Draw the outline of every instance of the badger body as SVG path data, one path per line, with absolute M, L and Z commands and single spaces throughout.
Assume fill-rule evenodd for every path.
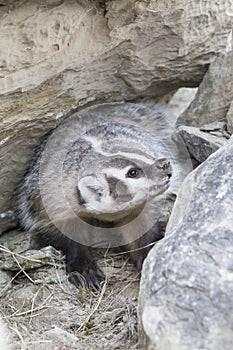
M 185 166 L 187 154 L 171 139 L 174 128 L 174 122 L 162 108 L 156 105 L 145 103 L 116 103 L 99 105 L 82 111 L 70 117 L 47 135 L 36 151 L 29 170 L 20 187 L 18 201 L 20 224 L 25 229 L 35 231 L 43 238 L 66 254 L 66 268 L 72 283 L 78 285 L 84 276 L 87 287 L 99 288 L 99 281 L 104 275 L 90 254 L 89 246 L 110 247 L 123 246 L 130 250 L 133 261 L 139 271 L 152 243 L 163 237 L 164 231 L 161 224 L 161 208 L 167 195 L 176 192 L 183 178 L 190 169 L 189 165 Z

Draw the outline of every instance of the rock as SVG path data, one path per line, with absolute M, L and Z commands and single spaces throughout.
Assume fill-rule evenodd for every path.
M 21 253 L 20 256 L 16 256 L 16 258 L 18 263 L 17 265 L 13 256 L 8 257 L 1 267 L 3 270 L 12 271 L 16 271 L 20 270 L 20 267 L 24 269 L 25 271 L 32 270 L 45 265 L 49 264 L 54 261 L 60 261 L 62 257 L 62 254 L 53 247 L 51 246 L 47 246 L 38 250 L 32 249 Z
M 27 250 L 31 248 L 31 241 L 33 241 L 33 235 L 28 232 L 25 232 L 17 230 L 11 230 L 0 236 L 0 244 L 6 248 L 17 253 L 20 253 Z M 2 254 L 4 255 L 2 256 L 8 256 L 9 252 L 7 255 Z
M 226 115 L 231 103 L 233 99 L 233 51 L 223 54 L 221 54 L 212 62 L 199 87 L 196 95 L 189 107 L 184 111 L 177 121 L 178 125 L 202 126 L 202 125 L 217 121 L 222 121 L 226 120 Z
M 225 121 L 221 121 L 219 122 L 215 122 L 207 124 L 204 125 L 200 127 L 200 130 L 203 131 L 208 132 L 212 135 L 213 135 L 217 136 L 221 138 L 223 137 L 227 139 L 229 139 L 231 135 L 228 131 L 227 128 L 227 124 Z
M 3 321 L 1 317 L 0 320 L 0 349 L 3 350 L 9 350 L 13 348 L 10 345 L 10 333 L 6 325 Z
M 157 243 L 150 253 L 144 264 L 140 289 L 139 306 L 139 316 L 141 324 L 141 348 L 153 350 L 195 350 L 199 349 L 208 350 L 231 350 L 233 346 L 233 179 L 232 175 L 233 161 L 233 137 L 227 144 L 212 155 L 185 179 L 170 218 L 164 239 Z
M 61 343 L 61 341 L 63 345 L 72 345 L 76 343 L 78 343 L 78 338 L 72 334 L 60 328 L 55 326 L 54 328 L 43 333 L 42 338 L 46 339 L 50 339 L 54 341 L 53 342 L 57 343 Z
M 177 92 L 173 95 L 169 102 L 169 107 L 171 108 L 172 112 L 176 119 L 177 121 L 177 119 L 181 114 L 187 108 L 194 98 L 197 91 L 197 88 L 179 88 Z
M 55 267 L 57 262 L 61 262 L 62 258 L 62 254 L 53 247 L 49 246 L 36 250 L 31 249 L 31 246 L 36 243 L 33 240 L 33 233 L 17 231 L 17 230 L 7 232 L 0 237 L 0 250 L 1 254 L 0 273 L 0 296 L 5 295 L 6 291 L 12 286 L 11 281 L 16 271 L 20 270 L 19 266 L 16 262 L 15 257 L 22 268 L 26 271 L 28 271 L 30 276 L 35 283 L 41 283 L 46 281 L 46 283 L 57 283 L 59 275 L 59 281 L 63 282 L 67 279 L 63 270 L 57 271 L 53 269 L 48 270 L 48 265 L 51 265 Z M 31 261 L 30 259 L 34 259 L 36 261 Z M 14 259 L 14 253 L 16 254 Z
M 14 252 L 20 252 L 24 250 L 29 249 L 30 245 L 29 240 L 29 234 L 25 232 L 22 232 L 14 230 L 15 231 L 8 232 L 3 235 L 0 236 L 0 258 L 1 256 L 0 263 L 0 297 L 4 296 L 8 289 L 9 290 L 12 286 L 12 277 L 13 277 L 11 272 L 2 270 L 4 266 L 5 262 L 5 259 L 9 259 L 10 252 L 6 253 L 5 251 L 10 250 L 14 250 Z
M 201 131 L 199 128 L 193 127 L 182 126 L 177 129 L 178 134 L 182 137 L 189 151 L 190 155 L 196 159 L 200 163 L 206 160 L 211 154 L 217 150 L 227 142 L 227 140 L 222 134 L 222 137 L 217 137 L 210 133 Z
M 227 129 L 230 134 L 233 134 L 233 101 L 232 101 L 229 109 L 227 113 L 226 120 L 227 118 Z
M 0 297 L 4 296 L 7 291 L 12 287 L 12 282 L 11 284 L 12 278 L 11 273 L 4 271 L 0 269 Z
M 221 121 L 216 121 L 218 122 L 214 122 L 207 124 L 206 124 L 200 127 L 200 130 L 203 131 L 209 132 L 213 134 L 213 135 L 217 132 L 221 132 L 223 137 L 225 134 L 226 128 L 227 126 L 225 122 Z M 230 136 L 229 134 L 229 136 L 228 139 Z
M 217 53 L 227 51 L 232 27 L 232 18 L 229 9 L 232 0 L 227 0 L 220 4 L 218 0 L 202 0 L 202 7 L 190 0 L 165 0 L 74 1 L 39 1 L 17 1 L 12 6 L 13 1 L 3 1 L 0 10 L 0 48 L 1 83 L 0 88 L 1 103 L 0 110 L 1 117 L 0 124 L 0 213 L 5 213 L 11 210 L 14 214 L 16 190 L 18 185 L 27 169 L 35 148 L 46 133 L 60 123 L 62 119 L 82 108 L 93 103 L 130 100 L 142 98 L 159 98 L 172 92 L 182 86 L 198 86 L 209 64 Z M 0 232 L 17 225 L 17 217 L 13 215 L 0 221 Z
M 12 210 L 8 210 L 7 212 L 1 212 L 0 214 L 0 237 L 4 230 L 1 229 L 2 228 L 6 227 L 9 228 L 14 227 L 17 221 L 17 217 L 16 212 Z M 5 207 L 1 208 L 4 209 L 4 208 Z
M 14 301 L 15 305 L 30 305 L 30 303 L 32 303 L 35 298 L 35 295 L 37 295 L 37 300 L 39 300 L 39 302 L 42 298 L 40 294 L 39 296 L 40 286 L 36 286 L 30 283 L 30 284 L 26 285 L 25 283 L 24 288 L 21 288 L 15 291 L 14 296 Z M 11 300 L 10 300 L 11 302 L 13 301 Z

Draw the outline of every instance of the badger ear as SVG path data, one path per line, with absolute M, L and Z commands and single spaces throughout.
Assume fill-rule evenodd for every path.
M 102 184 L 93 176 L 89 175 L 80 179 L 76 188 L 77 195 L 79 202 L 80 205 L 84 205 L 93 201 L 97 201 L 99 202 L 103 194 L 104 190 Z

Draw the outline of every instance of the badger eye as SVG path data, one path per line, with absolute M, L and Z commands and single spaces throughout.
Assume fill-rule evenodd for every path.
M 140 169 L 135 168 L 131 168 L 131 170 L 130 168 L 126 175 L 126 177 L 131 178 L 135 178 L 139 176 L 140 174 Z

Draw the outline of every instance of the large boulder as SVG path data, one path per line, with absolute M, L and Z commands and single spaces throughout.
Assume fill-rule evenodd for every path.
M 184 111 L 178 120 L 178 124 L 181 124 L 193 126 L 202 126 L 202 125 L 217 121 L 225 121 L 227 113 L 233 100 L 233 51 L 223 54 L 221 54 L 212 62 L 199 87 L 196 95 L 189 107 Z M 232 131 L 230 123 L 229 131 Z
M 218 53 L 226 51 L 229 46 L 229 40 L 232 28 L 232 18 L 229 9 L 232 0 L 221 2 L 204 0 L 201 5 L 190 0 L 161 0 L 77 1 L 73 0 L 59 1 L 25 0 L 27 1 L 2 1 L 0 9 L 0 59 L 1 75 L 0 94 L 1 98 L 0 143 L 0 232 L 16 224 L 17 218 L 14 214 L 16 190 L 27 168 L 35 148 L 43 136 L 63 119 L 80 109 L 86 104 L 137 99 L 144 97 L 155 98 L 168 94 L 182 86 L 199 86 L 208 65 Z
M 161 350 L 195 350 L 199 349 L 208 350 L 231 350 L 233 346 L 233 179 L 232 175 L 233 163 L 233 137 L 227 144 L 212 155 L 185 179 L 177 199 L 167 228 L 165 238 L 159 242 L 151 251 L 144 264 L 140 288 L 139 311 L 141 326 L 141 348 Z

